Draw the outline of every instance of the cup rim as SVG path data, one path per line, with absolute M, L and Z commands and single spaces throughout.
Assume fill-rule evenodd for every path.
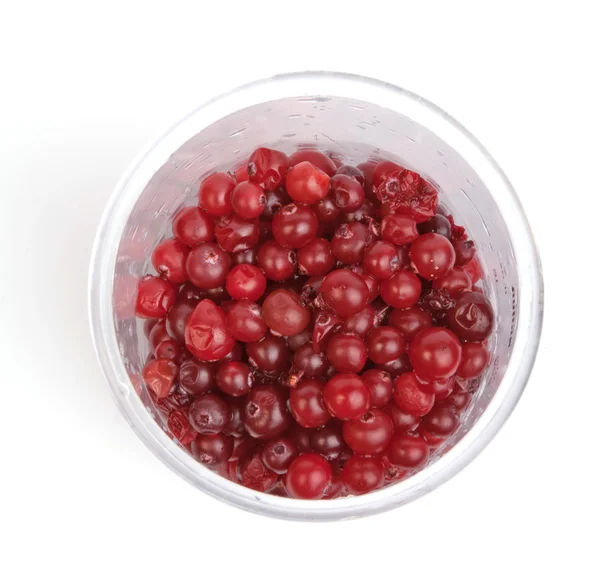
M 212 496 L 244 509 L 274 517 L 304 520 L 327 520 L 365 516 L 400 506 L 434 489 L 456 474 L 478 455 L 497 433 L 513 411 L 528 381 L 540 341 L 543 313 L 543 284 L 540 259 L 530 227 L 514 189 L 496 162 L 474 136 L 442 109 L 414 93 L 386 82 L 354 74 L 318 71 L 281 74 L 248 83 L 211 99 L 185 116 L 149 144 L 132 162 L 113 191 L 100 222 L 92 251 L 89 278 L 89 316 L 94 346 L 107 383 L 122 414 L 139 437 L 160 460 L 189 482 Z M 169 438 L 146 410 L 134 389 L 121 358 L 113 318 L 112 292 L 118 244 L 127 219 L 137 199 L 154 174 L 179 147 L 200 130 L 223 117 L 245 107 L 272 100 L 301 96 L 334 96 L 358 99 L 397 111 L 433 131 L 467 161 L 488 188 L 508 225 L 515 255 L 519 282 L 518 317 L 510 360 L 496 393 L 479 419 L 451 450 L 416 474 L 399 483 L 368 494 L 340 499 L 312 501 L 278 497 L 248 489 L 222 477 L 202 465 Z

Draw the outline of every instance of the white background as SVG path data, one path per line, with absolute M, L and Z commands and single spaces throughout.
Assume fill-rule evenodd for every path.
M 9 585 L 25 583 L 315 583 L 598 583 L 598 448 L 600 428 L 598 245 L 600 94 L 597 85 L 600 43 L 592 1 L 363 2 L 175 2 L 51 1 L 5 2 L 0 15 L 0 365 L 0 582 Z M 493 154 L 520 193 L 541 250 L 546 286 L 546 320 L 537 364 L 522 401 L 497 438 L 466 470 L 430 495 L 393 512 L 347 523 L 303 524 L 258 517 L 217 502 L 192 488 L 151 455 L 122 419 L 105 386 L 91 346 L 86 307 L 87 268 L 96 225 L 113 186 L 137 151 L 168 124 L 210 97 L 242 83 L 279 72 L 311 69 L 341 70 L 378 77 L 417 92 L 441 106 L 469 128 Z

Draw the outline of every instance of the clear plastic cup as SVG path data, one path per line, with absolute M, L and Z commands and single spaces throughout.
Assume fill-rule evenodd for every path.
M 343 519 L 371 514 L 402 505 L 428 492 L 457 473 L 487 445 L 513 410 L 527 382 L 537 351 L 542 321 L 543 291 L 541 268 L 533 237 L 517 196 L 501 169 L 473 136 L 442 110 L 415 94 L 383 82 L 359 76 L 333 73 L 294 73 L 252 83 L 209 101 L 173 126 L 134 161 L 114 191 L 101 222 L 94 245 L 89 282 L 91 328 L 96 350 L 111 392 L 127 421 L 146 445 L 169 467 L 200 489 L 226 502 L 256 512 L 279 517 L 309 520 Z M 171 218 L 181 207 L 195 203 L 200 180 L 212 171 L 236 169 L 258 145 L 266 145 L 290 152 L 304 144 L 341 155 L 348 164 L 358 164 L 372 155 L 390 157 L 421 173 L 440 189 L 441 202 L 467 230 L 476 244 L 484 275 L 484 287 L 498 318 L 491 342 L 492 362 L 459 430 L 434 454 L 428 466 L 401 482 L 367 495 L 309 502 L 255 492 L 223 478 L 201 464 L 168 437 L 142 386 L 140 373 L 148 353 L 147 341 L 134 315 L 137 280 L 150 271 L 149 257 L 154 245 L 170 233 Z

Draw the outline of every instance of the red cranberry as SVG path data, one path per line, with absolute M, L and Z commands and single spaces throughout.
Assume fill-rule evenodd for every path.
M 290 465 L 299 454 L 299 450 L 294 441 L 288 438 L 279 437 L 268 442 L 263 449 L 262 454 L 262 460 L 266 467 L 277 474 L 282 474 L 286 473 Z
M 197 206 L 182 208 L 175 216 L 172 223 L 173 233 L 177 239 L 187 246 L 196 246 L 200 244 L 212 241 L 214 238 L 214 230 L 213 221 L 209 215 Z
M 418 306 L 428 312 L 432 317 L 435 324 L 447 325 L 447 314 L 455 306 L 455 301 L 445 290 L 431 290 L 431 291 L 424 293 L 419 301 Z
M 369 303 L 373 302 L 379 295 L 380 289 L 380 285 L 378 280 L 377 280 L 367 272 L 363 269 L 362 265 L 355 265 L 350 268 L 353 272 L 361 277 L 367 286 L 369 295 L 368 300 Z
M 187 349 L 195 356 L 204 361 L 214 361 L 224 357 L 234 348 L 235 340 L 228 329 L 225 313 L 210 300 L 205 299 L 200 301 L 188 319 L 185 331 L 185 341 Z
M 335 258 L 332 252 L 329 241 L 322 238 L 317 238 L 298 250 L 297 255 L 299 273 L 311 276 L 317 276 L 327 274 L 333 267 L 335 263 Z
M 462 355 L 460 363 L 456 373 L 457 376 L 464 379 L 471 379 L 476 378 L 484 372 L 490 360 L 490 354 L 488 350 L 483 344 L 468 342 L 462 345 Z
M 136 304 L 136 315 L 141 318 L 160 318 L 165 317 L 168 311 L 176 300 L 176 290 L 172 284 L 160 278 L 152 276 L 145 276 L 139 281 Z
M 231 198 L 231 202 L 234 212 L 241 218 L 249 220 L 259 217 L 263 212 L 266 206 L 266 197 L 263 189 L 258 185 L 248 182 L 242 182 L 237 184 L 233 191 Z
M 225 251 L 235 253 L 249 249 L 256 245 L 259 240 L 259 223 L 257 219 L 245 219 L 235 214 L 230 214 L 220 218 L 215 225 L 215 237 L 217 242 Z
M 255 247 L 248 250 L 241 251 L 231 255 L 231 265 L 236 266 L 242 264 L 258 266 L 258 247 Z
M 311 434 L 310 445 L 314 451 L 326 458 L 329 461 L 336 459 L 347 447 L 343 437 L 341 425 L 331 423 L 318 429 Z
M 286 408 L 286 396 L 283 390 L 271 385 L 259 386 L 251 390 L 247 397 L 244 413 L 244 422 L 248 433 L 253 437 L 263 439 L 268 439 L 276 437 L 285 431 L 289 425 L 291 420 Z
M 410 244 L 418 238 L 419 234 L 416 222 L 412 217 L 405 215 L 394 213 L 383 218 L 381 225 L 381 235 L 382 239 L 397 246 L 403 246 Z
M 237 300 L 244 299 L 251 301 L 256 301 L 261 298 L 265 291 L 267 283 L 264 273 L 257 267 L 250 264 L 239 264 L 232 268 L 226 278 L 226 287 L 227 291 L 232 298 Z
M 145 319 L 143 327 L 144 334 L 148 339 L 150 336 L 151 332 L 155 325 L 159 323 L 160 319 Z
M 413 468 L 418 467 L 425 463 L 429 456 L 429 447 L 426 441 L 422 438 L 418 436 L 408 435 L 395 435 L 390 442 L 386 455 L 389 460 L 392 464 L 407 468 Z
M 446 437 L 452 434 L 459 426 L 460 418 L 455 409 L 449 404 L 440 403 L 435 405 L 432 409 L 423 419 L 421 426 L 427 431 L 438 437 Z
M 378 241 L 368 247 L 365 253 L 363 263 L 365 270 L 379 280 L 385 280 L 390 278 L 396 272 L 400 269 L 400 263 L 396 247 L 388 242 Z
M 214 389 L 215 381 L 214 371 L 212 365 L 206 363 L 198 362 L 194 360 L 187 360 L 181 363 L 179 371 L 179 383 L 181 388 L 189 395 L 197 396 L 205 394 Z
M 447 273 L 454 266 L 455 256 L 455 251 L 450 241 L 445 237 L 435 233 L 428 233 L 421 236 L 411 244 L 409 254 L 412 262 L 418 274 L 424 278 L 431 280 L 437 279 Z
M 236 437 L 240 437 L 244 436 L 246 432 L 243 420 L 243 415 L 245 403 L 243 399 L 238 399 L 228 398 L 226 401 L 231 412 L 231 418 L 224 430 L 224 434 Z
M 241 300 L 234 303 L 227 312 L 226 319 L 230 334 L 237 340 L 245 343 L 258 341 L 265 336 L 268 327 L 264 320 L 260 306 L 250 301 L 245 300 Z
M 283 338 L 268 334 L 263 338 L 257 342 L 247 343 L 246 350 L 250 365 L 268 374 L 276 374 L 280 373 L 286 369 L 290 362 L 290 354 L 285 341 Z
M 325 311 L 319 311 L 315 314 L 312 341 L 314 352 L 320 352 L 324 351 L 329 340 L 334 333 L 341 329 L 343 322 L 338 316 Z
M 447 329 L 439 327 L 433 327 L 419 332 L 410 343 L 408 349 L 408 354 L 415 373 L 424 380 L 431 380 L 450 377 L 454 375 L 460 363 L 461 357 L 461 347 L 460 342 L 454 333 Z
M 274 332 L 283 335 L 295 335 L 303 331 L 308 326 L 311 316 L 310 311 L 302 305 L 300 297 L 296 294 L 290 291 L 282 289 L 278 289 L 269 294 L 264 301 L 262 306 L 263 318 L 268 327 Z
M 243 463 L 240 467 L 241 484 L 247 488 L 262 492 L 269 492 L 276 486 L 278 479 L 278 475 L 266 467 L 262 459 L 262 455 L 260 451 L 256 451 L 248 461 Z
M 190 251 L 189 247 L 183 244 L 175 238 L 171 238 L 161 242 L 155 247 L 151 257 L 152 263 L 159 275 L 167 280 L 176 284 L 180 284 L 186 282 L 188 278 L 185 266 L 187 257 Z
M 317 235 L 319 223 L 315 213 L 308 207 L 300 205 L 291 204 L 284 207 L 275 214 L 272 223 L 273 237 L 280 245 L 286 248 L 300 248 L 314 239 Z
M 166 358 L 178 363 L 182 357 L 184 352 L 183 349 L 179 343 L 172 339 L 167 339 L 160 343 L 157 347 L 155 353 L 155 358 Z
M 466 391 L 459 388 L 455 389 L 441 404 L 447 404 L 453 407 L 457 412 L 461 412 L 467 408 L 471 401 L 472 395 Z
M 364 189 L 359 182 L 349 176 L 341 174 L 336 174 L 331 180 L 331 195 L 336 206 L 343 212 L 350 212 L 355 211 L 361 207 L 365 199 Z
M 327 357 L 331 365 L 339 372 L 351 372 L 358 373 L 364 368 L 367 358 L 367 348 L 364 341 L 358 335 L 343 333 L 339 333 L 332 336 L 329 341 L 327 347 Z
M 230 421 L 231 417 L 231 412 L 226 402 L 217 396 L 212 394 L 206 394 L 195 399 L 190 406 L 189 415 L 190 423 L 197 432 L 209 435 L 222 432 Z
M 317 378 L 325 375 L 329 367 L 329 363 L 324 354 L 315 352 L 312 343 L 307 343 L 296 350 L 293 359 L 293 363 L 296 369 L 304 374 L 308 378 Z
M 400 171 L 394 171 L 388 174 L 376 190 L 377 198 L 384 204 L 388 206 L 390 211 L 395 211 L 410 216 L 418 223 L 426 220 L 434 215 L 438 204 L 438 196 L 436 190 L 416 173 L 405 169 Z
M 229 271 L 231 263 L 231 258 L 229 254 L 214 243 L 206 243 L 193 248 L 188 256 L 186 263 L 186 268 L 191 282 L 196 286 L 202 289 L 212 289 L 222 286 L 225 282 L 226 276 Z
M 336 205 L 333 199 L 330 195 L 328 195 L 312 206 L 313 209 L 319 221 L 326 223 L 334 222 L 340 213 L 340 209 Z
M 263 271 L 265 275 L 269 280 L 276 281 L 282 281 L 290 279 L 294 275 L 296 268 L 296 252 L 283 247 L 273 240 L 269 240 L 260 247 L 258 254 L 258 265 Z
M 331 177 L 336 173 L 336 165 L 326 154 L 320 151 L 312 149 L 300 149 L 292 154 L 289 158 L 290 165 L 293 166 L 305 161 L 309 162 L 316 167 Z
M 419 234 L 434 233 L 438 234 L 450 240 L 451 238 L 451 225 L 447 218 L 439 214 L 437 214 L 429 219 L 419 224 L 418 228 Z
M 368 289 L 362 278 L 351 271 L 346 269 L 342 269 L 333 271 L 326 276 L 321 287 L 321 293 L 326 304 L 341 317 L 345 319 L 360 311 L 366 306 L 368 298 Z
M 363 309 L 346 320 L 343 328 L 345 333 L 353 333 L 363 338 L 365 338 L 375 325 L 376 313 L 372 305 L 368 305 Z
M 474 242 L 470 240 L 460 240 L 454 242 L 454 246 L 456 255 L 455 266 L 463 266 L 467 264 L 474 258 L 476 250 Z
M 393 390 L 392 379 L 389 373 L 379 369 L 370 369 L 362 374 L 361 379 L 370 392 L 371 402 L 372 407 L 380 408 L 388 404 L 391 399 Z
M 301 426 L 293 421 L 285 435 L 290 438 L 297 446 L 301 453 L 311 453 L 313 451 L 310 445 L 311 431 L 307 428 Z
M 414 431 L 419 425 L 422 417 L 407 413 L 400 409 L 394 402 L 391 402 L 384 407 L 384 410 L 392 420 L 394 427 L 396 433 L 401 433 Z
M 327 408 L 332 415 L 342 420 L 351 420 L 358 419 L 366 413 L 370 405 L 370 392 L 360 377 L 353 373 L 341 373 L 333 376 L 325 385 L 323 392 L 323 396 L 324 402 Z
M 367 340 L 368 355 L 370 360 L 376 364 L 384 364 L 397 358 L 405 352 L 406 348 L 406 343 L 401 332 L 393 327 L 387 326 L 374 328 L 368 335 Z
M 358 168 L 354 166 L 348 165 L 343 165 L 338 167 L 334 175 L 343 175 L 351 177 L 355 180 L 363 187 L 365 183 L 365 177 L 362 171 Z
M 380 283 L 380 293 L 383 300 L 389 305 L 395 308 L 402 309 L 406 309 L 411 307 L 416 304 L 419 299 L 422 289 L 422 284 L 418 277 L 413 273 L 406 270 L 398 270 L 391 278 Z
M 233 437 L 219 433 L 217 434 L 204 435 L 202 434 L 198 435 L 191 445 L 192 455 L 200 462 L 210 467 L 215 466 L 226 461 L 231 457 L 233 450 Z
M 312 338 L 311 330 L 307 329 L 302 332 L 296 335 L 287 337 L 287 344 L 291 352 L 297 352 L 300 348 L 306 344 L 311 342 Z
M 250 369 L 245 363 L 238 361 L 223 362 L 217 367 L 216 374 L 216 384 L 222 392 L 230 396 L 235 397 L 243 396 L 249 393 L 252 387 L 253 379 Z
M 373 161 L 367 161 L 357 165 L 357 169 L 362 173 L 364 177 L 364 181 L 363 185 L 365 190 L 365 194 L 369 197 L 373 197 L 373 178 L 374 170 L 377 166 L 377 162 Z
M 403 334 L 406 341 L 410 341 L 417 333 L 432 326 L 432 318 L 431 314 L 417 306 L 414 306 L 407 309 L 395 309 L 390 313 L 389 320 L 389 325 L 395 327 Z
M 346 421 L 343 426 L 343 435 L 344 439 L 353 452 L 360 455 L 377 455 L 384 452 L 391 440 L 394 432 L 394 426 L 390 417 L 384 412 L 378 409 L 372 409 L 357 420 Z
M 182 285 L 179 289 L 177 296 L 177 301 L 190 301 L 188 300 L 198 301 L 203 298 L 205 298 L 205 291 L 198 288 L 194 285 L 189 282 Z
M 465 341 L 478 342 L 483 341 L 491 335 L 493 329 L 494 321 L 493 309 L 490 303 L 482 293 L 474 292 L 468 292 L 463 294 L 458 298 L 454 307 L 448 314 L 448 320 L 449 326 L 456 335 Z
M 354 455 L 346 462 L 342 471 L 342 479 L 350 494 L 358 495 L 366 493 L 382 487 L 384 482 L 384 465 L 381 457 L 363 457 Z
M 285 478 L 285 485 L 287 493 L 293 498 L 302 499 L 320 499 L 323 497 L 332 477 L 332 471 L 328 462 L 322 456 L 315 454 L 300 454 L 291 464 Z
M 448 293 L 452 298 L 472 289 L 472 284 L 470 276 L 463 270 L 459 268 L 453 268 L 444 275 L 433 281 L 432 285 L 434 290 L 442 290 Z
M 343 224 L 338 227 L 331 241 L 331 248 L 334 255 L 337 259 L 346 264 L 356 264 L 362 262 L 365 250 L 369 242 L 369 236 L 367 227 L 364 224 L 357 222 Z
M 271 220 L 278 211 L 283 207 L 291 203 L 291 199 L 284 189 L 277 189 L 272 191 L 266 191 L 265 194 L 266 199 L 265 206 L 262 216 L 264 219 Z
M 301 204 L 310 205 L 316 203 L 328 195 L 330 184 L 330 176 L 309 162 L 304 161 L 290 168 L 285 180 L 286 190 L 294 202 Z
M 154 394 L 158 398 L 163 398 L 167 396 L 173 387 L 178 370 L 177 366 L 173 361 L 166 359 L 156 359 L 148 362 L 142 370 L 142 377 L 148 387 Z
M 326 410 L 323 398 L 323 392 L 324 384 L 321 380 L 302 379 L 295 388 L 290 389 L 290 409 L 294 418 L 302 427 L 309 428 L 317 428 L 325 424 L 330 418 L 330 413 Z
M 361 222 L 368 224 L 369 222 L 369 218 L 374 218 L 378 216 L 379 211 L 375 204 L 370 199 L 365 199 L 362 205 L 357 209 L 355 211 L 341 212 L 337 220 L 338 224 Z
M 402 373 L 395 381 L 393 397 L 396 404 L 402 411 L 415 416 L 423 416 L 431 410 L 435 401 L 435 395 L 427 390 L 427 388 L 420 384 L 413 372 Z
M 204 180 L 200 186 L 199 193 L 199 204 L 208 214 L 218 217 L 228 214 L 232 211 L 231 200 L 231 195 L 236 184 L 234 179 L 227 173 L 218 172 L 211 175 Z
M 286 154 L 277 150 L 261 147 L 254 151 L 249 159 L 248 166 L 248 177 L 251 182 L 261 186 L 265 189 L 271 191 L 283 185 L 289 165 L 289 160 Z
M 387 176 L 393 172 L 399 172 L 405 169 L 398 164 L 388 160 L 377 163 L 373 169 L 372 174 L 372 181 L 373 187 L 376 191 L 387 177 Z
M 180 343 L 185 343 L 185 329 L 187 321 L 197 305 L 197 301 L 180 301 L 169 310 L 166 320 L 166 329 L 170 336 Z
M 151 353 L 155 354 L 158 347 L 162 342 L 171 339 L 167 331 L 166 327 L 166 323 L 164 319 L 157 322 L 150 332 L 149 338 L 149 342 Z

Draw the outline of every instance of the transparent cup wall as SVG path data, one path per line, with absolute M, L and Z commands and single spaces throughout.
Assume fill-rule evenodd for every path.
M 341 156 L 345 162 L 356 165 L 370 157 L 391 158 L 419 172 L 440 189 L 440 202 L 467 230 L 477 246 L 479 260 L 485 273 L 484 288 L 495 309 L 497 324 L 490 346 L 493 360 L 459 430 L 436 453 L 433 461 L 458 441 L 472 427 L 495 393 L 511 353 L 511 341 L 515 325 L 518 279 L 507 227 L 491 195 L 466 162 L 430 131 L 395 112 L 367 103 L 336 97 L 302 97 L 282 99 L 253 106 L 230 115 L 200 132 L 175 152 L 158 171 L 142 193 L 127 223 L 119 248 L 114 290 L 115 324 L 121 353 L 127 370 L 144 403 L 153 413 L 158 423 L 164 426 L 140 381 L 140 372 L 149 353 L 148 344 L 140 324 L 133 318 L 136 281 L 152 269 L 149 259 L 153 247 L 164 238 L 171 235 L 171 218 L 181 207 L 196 204 L 199 184 L 210 172 L 232 170 L 243 164 L 258 145 L 266 145 L 290 153 L 300 146 L 312 146 Z

